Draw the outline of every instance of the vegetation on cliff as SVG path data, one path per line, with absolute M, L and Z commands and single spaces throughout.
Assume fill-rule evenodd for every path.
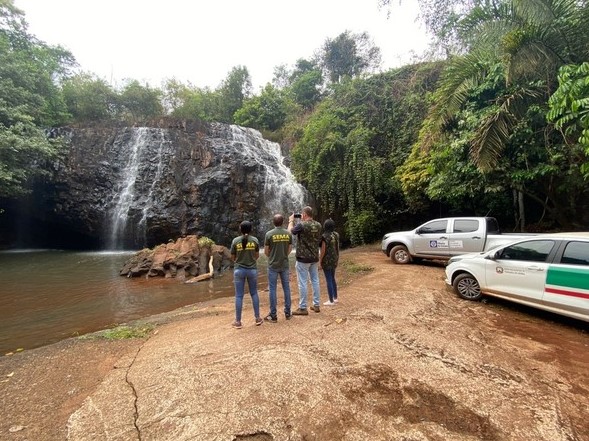
M 320 218 L 333 217 L 353 244 L 374 240 L 385 230 L 443 214 L 488 214 L 500 217 L 503 224 L 522 230 L 533 228 L 580 228 L 589 218 L 586 180 L 589 175 L 589 67 L 589 5 L 587 0 L 447 0 L 419 0 L 423 20 L 434 39 L 431 61 L 378 73 L 380 51 L 371 42 L 369 35 L 346 32 L 324 42 L 312 58 L 296 60 L 292 68 L 277 65 L 274 80 L 254 94 L 247 66 L 235 66 L 215 90 L 168 80 L 160 89 L 131 79 L 118 90 L 91 73 L 75 72 L 75 58 L 62 48 L 49 46 L 27 33 L 26 21 L 11 0 L 0 1 L 0 201 L 27 192 L 27 181 L 46 170 L 45 166 L 59 150 L 55 140 L 44 134 L 43 127 L 105 121 L 135 122 L 162 115 L 252 126 L 291 149 L 293 171 L 315 197 Z M 380 4 L 393 10 L 396 2 L 380 0 Z

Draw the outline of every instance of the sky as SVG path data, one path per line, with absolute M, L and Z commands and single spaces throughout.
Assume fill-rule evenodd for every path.
M 389 18 L 384 10 L 379 10 L 377 0 L 115 0 L 14 0 L 14 4 L 23 11 L 31 33 L 48 44 L 63 46 L 73 54 L 83 71 L 92 72 L 116 87 L 126 79 L 135 79 L 154 87 L 160 87 L 163 81 L 171 78 L 200 87 L 216 88 L 235 65 L 246 66 L 250 74 L 255 92 L 272 80 L 275 67 L 282 64 L 292 68 L 299 58 L 310 59 L 328 38 L 333 39 L 346 30 L 356 33 L 367 32 L 382 52 L 383 70 L 409 63 L 425 51 L 428 41 L 424 28 L 417 22 L 417 0 L 392 1 L 393 7 Z

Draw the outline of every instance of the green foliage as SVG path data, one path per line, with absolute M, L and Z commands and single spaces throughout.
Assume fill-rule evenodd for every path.
M 116 92 L 103 80 L 90 73 L 80 73 L 64 81 L 62 88 L 63 96 L 69 112 L 75 121 L 85 123 L 96 121 L 104 121 L 114 119 L 118 113 L 118 97 Z
M 244 102 L 251 94 L 251 80 L 249 72 L 245 66 L 235 66 L 230 72 L 217 90 L 219 98 L 218 113 L 214 116 L 214 120 L 221 122 L 230 123 L 234 122 L 234 113 L 241 108 Z
M 27 183 L 33 178 L 46 173 L 43 168 L 44 163 L 57 155 L 60 144 L 48 138 L 40 127 L 64 122 L 67 117 L 64 103 L 54 80 L 61 78 L 75 62 L 69 53 L 61 48 L 48 46 L 28 34 L 26 23 L 20 11 L 16 9 L 11 1 L 2 1 L 0 5 L 0 198 L 15 198 L 27 192 Z
M 293 113 L 294 104 L 285 91 L 276 88 L 270 84 L 267 84 L 260 94 L 251 98 L 246 100 L 241 108 L 236 111 L 234 118 L 235 123 L 243 126 L 252 127 L 261 130 L 266 130 L 275 131 L 283 126 L 289 113 Z
M 388 222 L 388 212 L 401 209 L 393 205 L 403 204 L 400 190 L 393 177 L 396 168 L 403 163 L 416 139 L 418 129 L 427 110 L 426 93 L 434 88 L 441 66 L 437 64 L 424 64 L 404 68 L 368 78 L 345 82 L 334 88 L 332 94 L 321 102 L 304 123 L 301 136 L 292 151 L 293 171 L 315 197 L 320 211 L 330 216 L 343 219 L 347 234 L 353 245 L 373 240 L 382 234 L 383 225 Z
M 367 273 L 373 271 L 375 267 L 365 264 L 360 264 L 350 260 L 342 260 L 340 264 L 343 268 L 346 271 L 353 274 L 358 274 Z
M 123 88 L 119 97 L 119 104 L 124 115 L 128 115 L 133 120 L 147 119 L 163 115 L 163 107 L 161 103 L 162 93 L 159 89 L 150 87 L 148 84 L 142 85 L 136 80 L 131 80 Z
M 220 101 L 219 93 L 212 91 L 207 88 L 201 89 L 188 84 L 188 85 L 183 84 L 175 80 L 168 80 L 164 86 L 163 97 L 164 106 L 171 116 L 176 118 L 199 119 L 205 121 L 214 121 L 214 116 L 218 114 L 218 105 Z
M 95 339 L 118 340 L 137 338 L 144 338 L 149 336 L 156 327 L 152 324 L 138 324 L 133 326 L 125 325 L 117 326 L 117 327 L 82 336 L 81 339 Z
M 381 56 L 380 49 L 373 44 L 369 36 L 366 32 L 359 34 L 353 34 L 349 31 L 345 31 L 335 38 L 326 40 L 320 52 L 319 59 L 319 63 L 324 70 L 331 83 L 338 83 L 346 78 L 350 79 L 358 76 L 361 74 L 373 71 L 379 67 L 381 62 Z
M 561 67 L 558 77 L 559 87 L 549 99 L 550 110 L 547 115 L 548 120 L 554 122 L 557 129 L 563 130 L 565 138 L 576 138 L 576 140 L 585 150 L 586 155 L 589 157 L 589 62 L 585 62 L 578 65 L 566 65 Z M 581 167 L 586 178 L 589 178 L 589 161 L 586 161 Z
M 205 236 L 201 236 L 203 237 L 199 237 L 198 242 L 199 247 L 202 248 L 210 248 L 215 245 L 215 242 L 211 239 Z

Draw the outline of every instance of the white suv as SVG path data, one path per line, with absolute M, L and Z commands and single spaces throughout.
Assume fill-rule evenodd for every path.
M 561 233 L 544 235 L 514 242 L 483 253 L 473 253 L 452 257 L 446 268 L 446 284 L 453 287 L 457 294 L 464 299 L 479 300 L 484 294 L 502 298 L 589 322 L 589 233 Z

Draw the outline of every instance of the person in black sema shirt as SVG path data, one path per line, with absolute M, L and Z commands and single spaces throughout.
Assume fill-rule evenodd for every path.
M 235 308 L 235 322 L 231 325 L 238 330 L 242 327 L 241 319 L 242 307 L 246 280 L 252 300 L 256 325 L 261 325 L 264 320 L 260 317 L 259 308 L 259 298 L 257 288 L 257 260 L 259 256 L 259 243 L 257 238 L 250 235 L 252 228 L 251 222 L 247 221 L 243 221 L 240 225 L 240 229 L 241 235 L 233 239 L 230 250 L 231 256 L 234 263 Z
M 318 268 L 319 256 L 319 252 L 322 230 L 321 224 L 313 219 L 313 210 L 309 205 L 302 209 L 301 220 L 295 225 L 293 213 L 289 218 L 289 222 L 288 229 L 292 234 L 297 236 L 296 257 L 296 261 L 295 266 L 297 274 L 299 297 L 299 305 L 297 310 L 293 311 L 293 315 L 308 315 L 307 302 L 307 283 L 310 278 L 313 294 L 313 304 L 311 308 L 316 312 L 320 312 L 320 294 Z
M 277 323 L 277 282 L 279 276 L 284 294 L 284 313 L 287 320 L 291 318 L 291 295 L 289 279 L 289 256 L 292 250 L 292 234 L 283 227 L 284 218 L 282 214 L 275 214 L 273 218 L 274 228 L 266 233 L 264 244 L 264 252 L 268 259 L 268 277 L 270 312 L 264 319 L 273 323 Z

